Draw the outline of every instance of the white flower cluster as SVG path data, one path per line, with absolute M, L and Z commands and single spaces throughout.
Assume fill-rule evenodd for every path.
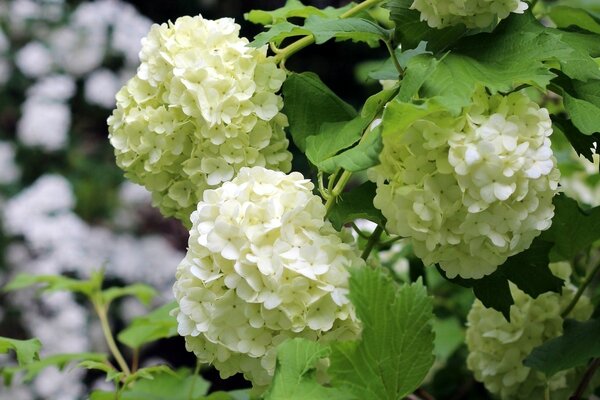
M 201 362 L 213 363 L 224 378 L 240 371 L 257 386 L 267 385 L 274 373 L 276 346 L 291 337 L 303 337 L 315 340 L 354 339 L 360 329 L 348 297 L 348 267 L 365 265 L 355 249 L 345 242 L 325 218 L 325 209 L 319 197 L 312 194 L 313 185 L 296 172 L 289 174 L 255 167 L 241 169 L 237 177 L 214 190 L 207 190 L 192 217 L 193 225 L 190 234 L 188 253 L 177 269 L 174 292 L 179 304 L 177 315 L 179 333 L 185 337 L 188 350 L 193 351 Z
M 518 0 L 414 0 L 410 9 L 417 9 L 421 14 L 421 20 L 426 21 L 429 26 L 433 28 L 441 28 L 463 24 L 468 28 L 485 28 L 498 21 L 507 17 L 511 13 L 522 13 L 528 8 L 528 4 L 524 1 Z
M 382 211 L 388 221 L 386 226 L 389 232 L 411 238 L 415 253 L 427 265 L 439 263 L 449 277 L 480 278 L 491 273 L 510 256 L 527 249 L 535 237 L 550 226 L 554 211 L 551 199 L 557 190 L 559 172 L 550 146 L 551 122 L 547 110 L 540 107 L 522 93 L 516 92 L 506 96 L 498 94 L 489 97 L 484 91 L 477 91 L 470 106 L 465 108 L 461 116 L 455 117 L 445 112 L 437 112 L 414 122 L 406 131 L 384 136 L 380 158 L 381 164 L 370 171 L 371 179 L 377 182 L 377 193 L 373 204 Z
M 564 370 L 548 378 L 540 372 L 524 366 L 523 361 L 535 347 L 550 339 L 561 335 L 563 321 L 560 314 L 573 298 L 576 289 L 571 286 L 564 287 L 562 294 L 552 293 L 544 293 L 534 300 L 511 283 L 511 290 L 515 303 L 510 310 L 510 323 L 499 312 L 485 307 L 480 301 L 476 300 L 468 316 L 468 327 L 466 333 L 466 341 L 469 351 L 467 365 L 474 373 L 477 380 L 483 382 L 488 390 L 504 399 L 543 399 L 546 385 L 550 388 L 554 398 L 568 398 L 574 389 L 578 381 L 574 370 Z M 593 307 L 588 297 L 582 296 L 568 318 L 586 320 L 592 315 Z M 560 269 L 570 270 L 568 263 L 550 264 L 554 273 Z M 556 274 L 566 279 L 564 272 Z
M 197 17 L 180 17 L 173 23 L 153 26 L 147 38 L 143 40 L 140 54 L 141 64 L 137 73 L 117 95 L 117 108 L 109 119 L 110 140 L 115 149 L 117 164 L 125 171 L 128 178 L 147 187 L 153 194 L 155 202 L 166 216 L 174 215 L 186 223 L 205 190 L 230 180 L 241 167 L 256 165 L 286 171 L 291 169 L 291 154 L 287 150 L 288 143 L 283 129 L 287 124 L 287 118 L 279 112 L 283 105 L 281 97 L 275 94 L 287 76 L 266 54 L 266 46 L 260 49 L 249 47 L 247 39 L 238 37 L 240 27 L 229 17 L 213 21 Z

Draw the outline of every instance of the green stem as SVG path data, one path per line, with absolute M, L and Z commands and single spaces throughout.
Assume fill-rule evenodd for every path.
M 191 385 L 188 396 L 188 400 L 193 400 L 194 389 L 195 385 L 197 379 L 193 379 Z M 201 365 L 202 364 L 198 361 L 197 360 L 194 372 L 193 377 L 196 378 L 200 371 Z
M 275 54 L 274 60 L 277 64 L 287 59 L 299 51 L 315 42 L 315 37 L 311 34 L 301 38 L 282 49 L 279 49 L 279 53 Z M 351 17 L 369 8 L 382 1 L 383 0 L 365 0 L 340 15 L 340 19 Z
M 330 195 L 325 204 L 326 210 L 326 214 L 328 214 L 339 196 L 343 191 L 348 181 L 353 173 L 345 170 L 342 174 L 334 187 L 329 194 Z
M 600 269 L 600 263 L 598 263 L 587 275 L 582 282 L 570 303 L 568 305 L 561 314 L 561 318 L 566 318 L 576 305 L 579 299 L 587 287 L 591 282 L 596 274 Z
M 97 313 L 101 323 L 102 330 L 109 348 L 112 354 L 122 371 L 127 375 L 131 375 L 130 369 L 125 361 L 114 340 L 110 326 L 108 322 L 106 306 L 102 304 L 101 300 L 96 299 L 92 302 Z
M 390 40 L 383 41 L 384 42 L 393 62 L 394 65 L 399 74 L 400 79 L 403 76 L 404 72 L 403 68 L 400 65 L 395 53 L 394 49 L 393 49 Z
M 373 249 L 376 245 L 384 229 L 379 225 L 378 225 L 371 235 L 361 255 L 361 259 L 362 257 L 365 261 L 367 259 Z

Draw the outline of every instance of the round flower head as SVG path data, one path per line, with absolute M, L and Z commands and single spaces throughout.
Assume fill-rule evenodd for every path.
M 421 20 L 426 21 L 429 26 L 433 28 L 441 28 L 463 24 L 468 28 L 485 28 L 498 21 L 507 17 L 511 13 L 522 13 L 529 7 L 526 2 L 518 0 L 414 0 L 410 8 L 418 10 L 421 14 Z
M 458 118 L 446 112 L 437 112 L 414 122 L 406 131 L 384 135 L 380 158 L 381 164 L 370 171 L 371 179 L 377 182 L 377 193 L 373 204 L 382 211 L 387 220 L 388 231 L 411 239 L 415 253 L 427 265 L 438 263 L 449 277 L 480 278 L 491 273 L 509 257 L 528 248 L 535 237 L 550 226 L 554 211 L 551 199 L 557 190 L 559 174 L 550 146 L 551 122 L 547 110 L 539 107 L 522 93 L 516 92 L 506 96 L 498 94 L 489 97 L 484 91 L 476 91 L 471 106 L 465 108 Z
M 283 105 L 281 97 L 275 94 L 280 88 L 286 76 L 285 72 L 277 67 L 272 58 L 266 56 L 266 46 L 260 49 L 249 47 L 247 39 L 238 37 L 240 27 L 229 17 L 213 21 L 197 16 L 178 18 L 175 23 L 154 25 L 147 37 L 142 40 L 141 63 L 136 75 L 116 94 L 117 107 L 108 121 L 111 143 L 115 149 L 117 163 L 126 173 L 127 178 L 148 188 L 153 194 L 153 201 L 166 216 L 174 216 L 186 222 L 205 190 L 230 180 L 241 167 L 256 165 L 286 171 L 291 169 L 291 154 L 287 150 L 288 143 L 283 129 L 287 124 L 287 117 L 279 112 Z
M 224 378 L 240 371 L 258 387 L 268 384 L 274 372 L 276 346 L 288 338 L 301 337 L 317 340 L 350 339 L 356 336 L 359 328 L 352 306 L 348 299 L 348 267 L 364 265 L 357 253 L 325 219 L 325 208 L 319 197 L 312 194 L 313 185 L 298 173 L 285 174 L 259 167 L 241 169 L 237 177 L 214 190 L 206 190 L 192 217 L 193 225 L 191 230 L 187 255 L 178 267 L 174 292 L 179 305 L 177 316 L 179 333 L 185 337 L 187 349 L 194 352 L 200 361 L 214 364 Z
M 548 340 L 561 335 L 563 320 L 560 315 L 573 298 L 575 290 L 572 286 L 564 287 L 562 294 L 554 293 L 544 293 L 534 300 L 511 283 L 511 292 L 515 302 L 510 308 L 510 323 L 505 319 L 500 312 L 486 307 L 477 299 L 468 315 L 466 341 L 469 351 L 467 362 L 468 368 L 473 371 L 476 379 L 482 382 L 488 390 L 503 399 L 544 399 L 544 391 L 547 384 L 553 394 L 552 398 L 565 399 L 572 393 L 578 382 L 575 370 L 565 370 L 548 377 L 544 374 L 523 365 L 523 361 L 533 349 Z M 593 306 L 587 296 L 582 296 L 568 317 L 585 321 L 593 313 Z M 564 266 L 550 264 L 553 271 Z

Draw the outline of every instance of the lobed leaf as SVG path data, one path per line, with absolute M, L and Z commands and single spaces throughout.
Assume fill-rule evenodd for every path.
M 419 282 L 399 287 L 380 270 L 364 268 L 352 271 L 350 281 L 350 296 L 363 327 L 361 341 L 334 343 L 331 347 L 331 365 L 328 371 L 334 387 L 343 387 L 357 399 L 401 399 L 415 390 L 425 377 L 433 363 L 434 335 L 431 324 L 433 316 L 432 309 L 432 300 L 427 294 L 426 288 Z
M 329 355 L 330 351 L 329 347 L 307 339 L 295 338 L 286 341 L 277 347 L 277 366 L 272 384 L 265 395 L 265 400 L 302 400 L 306 399 L 317 400 L 349 400 L 347 394 L 336 388 L 322 386 L 315 380 L 317 363 Z
M 25 340 L 21 340 L 4 337 L 0 337 L 0 353 L 6 353 L 10 350 L 15 351 L 17 359 L 18 365 L 22 367 L 32 363 L 33 362 L 39 360 L 39 352 L 42 345 L 39 339 L 35 338 Z
M 43 291 L 51 292 L 58 291 L 68 291 L 77 293 L 81 293 L 87 296 L 91 296 L 96 291 L 100 290 L 102 282 L 103 276 L 101 272 L 94 272 L 89 280 L 80 280 L 58 275 L 41 275 L 19 274 L 10 282 L 4 287 L 4 291 L 12 291 L 39 284 L 43 284 Z

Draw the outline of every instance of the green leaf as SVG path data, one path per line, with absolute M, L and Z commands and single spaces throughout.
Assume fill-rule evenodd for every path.
M 380 80 L 399 80 L 399 73 L 390 57 L 385 62 L 376 69 L 370 72 L 368 75 L 371 79 Z M 410 60 L 416 56 L 422 54 L 433 54 L 426 50 L 426 42 L 421 41 L 416 48 L 403 51 L 402 49 L 395 49 L 395 55 L 401 68 L 406 68 Z
M 336 388 L 321 386 L 315 379 L 317 362 L 329 355 L 330 351 L 328 347 L 307 339 L 295 338 L 286 341 L 277 347 L 277 365 L 273 381 L 265 396 L 265 400 L 348 400 L 348 395 Z
M 528 357 L 525 358 L 524 363 L 527 366 L 538 370 L 544 373 L 549 377 L 560 371 L 584 365 L 592 358 L 600 357 L 600 320 L 590 320 L 585 322 L 581 322 L 570 319 L 566 319 L 563 324 L 563 335 L 550 340 L 535 348 Z
M 25 340 L 21 340 L 4 337 L 0 337 L 0 353 L 8 353 L 9 349 L 15 351 L 19 366 L 24 366 L 33 362 L 39 359 L 39 352 L 42 345 L 40 341 L 36 338 Z
M 582 155 L 591 162 L 593 162 L 594 151 L 592 149 L 596 146 L 600 146 L 600 133 L 595 133 L 591 135 L 587 135 L 583 134 L 573 125 L 572 121 L 566 119 L 560 116 L 552 116 L 554 127 L 562 132 L 571 144 L 578 155 Z
M 154 380 L 156 376 L 164 374 L 177 377 L 177 373 L 168 365 L 164 364 L 160 364 L 147 367 L 141 368 L 125 378 L 124 383 L 126 385 L 141 380 Z
M 341 99 L 323 83 L 315 73 L 305 72 L 300 74 L 292 73 L 286 80 L 283 85 L 284 106 L 283 111 L 287 116 L 290 124 L 289 129 L 295 144 L 302 151 L 306 151 L 306 138 L 317 134 L 324 123 L 331 122 L 347 121 L 353 119 L 357 114 L 353 107 Z
M 106 381 L 114 381 L 116 382 L 121 380 L 125 375 L 124 373 L 117 370 L 111 365 L 105 362 L 96 361 L 90 360 L 79 362 L 78 366 L 88 369 L 93 370 L 103 371 L 106 375 Z
M 334 122 L 332 123 L 327 122 L 320 126 L 318 134 L 310 136 L 306 138 L 306 156 L 313 165 L 318 165 L 323 161 L 336 155 L 339 151 L 347 148 L 359 141 L 363 132 L 368 126 L 371 121 L 369 119 L 359 116 L 349 121 Z
M 176 302 L 171 302 L 153 311 L 148 314 L 134 319 L 130 325 L 118 334 L 118 340 L 123 343 L 132 348 L 138 348 L 145 344 L 161 339 L 177 336 L 177 322 L 175 317 L 170 314 L 173 309 L 177 307 Z
M 565 6 L 556 6 L 551 9 L 548 16 L 551 18 L 558 28 L 566 28 L 574 26 L 584 29 L 588 31 L 600 34 L 600 20 L 589 13 L 584 9 Z
M 465 337 L 464 329 L 461 323 L 457 317 L 450 317 L 442 319 L 438 318 L 433 320 L 433 331 L 435 332 L 434 353 L 440 360 L 446 360 L 464 343 Z
M 338 168 L 342 168 L 348 171 L 353 172 L 362 171 L 379 164 L 379 155 L 382 149 L 381 126 L 378 127 L 364 134 L 363 138 L 358 145 L 337 155 L 324 160 L 317 165 L 320 170 L 330 173 L 334 173 Z
M 419 282 L 399 287 L 379 269 L 363 268 L 351 271 L 350 286 L 350 298 L 356 308 L 357 315 L 362 322 L 363 328 L 361 340 L 357 342 L 338 342 L 331 345 L 332 351 L 330 357 L 331 365 L 328 371 L 334 387 L 343 387 L 358 399 L 375 399 L 384 400 L 401 399 L 415 390 L 425 377 L 433 363 L 434 335 L 431 324 L 432 318 L 432 300 L 427 294 L 426 288 Z
M 258 10 L 253 10 L 245 14 L 244 13 L 244 18 L 250 22 L 263 25 L 272 25 L 283 22 L 290 18 L 306 18 L 313 15 L 332 18 L 337 17 L 353 6 L 355 3 L 350 3 L 341 8 L 326 7 L 325 9 L 321 9 L 311 6 L 306 6 L 299 0 L 287 0 L 285 5 L 272 11 Z
M 408 103 L 400 100 L 402 89 L 397 97 L 388 103 L 384 111 L 382 124 L 383 128 L 382 136 L 397 135 L 402 133 L 416 121 L 425 117 L 431 114 L 445 109 L 431 99 L 419 104 Z
M 426 22 L 420 21 L 420 11 L 409 9 L 414 0 L 388 0 L 384 6 L 390 10 L 390 18 L 396 24 L 395 37 L 401 44 L 403 49 L 412 49 L 418 46 L 422 42 L 427 42 L 427 46 L 428 50 L 436 52 L 443 50 L 463 36 L 467 31 L 464 25 L 457 26 L 440 29 L 433 29 L 428 26 Z
M 493 33 L 483 33 L 463 38 L 453 51 L 438 59 L 431 56 L 421 55 L 412 59 L 408 66 L 404 85 L 413 74 L 408 74 L 409 70 L 415 68 L 419 70 L 414 74 L 420 87 L 421 97 L 428 98 L 437 97 L 438 103 L 455 113 L 459 113 L 463 106 L 469 104 L 474 88 L 479 85 L 484 85 L 493 92 L 508 92 L 521 85 L 532 85 L 544 89 L 556 75 L 550 70 L 552 65 L 560 65 L 562 72 L 571 78 L 584 81 L 600 78 L 600 70 L 590 54 L 589 35 L 580 35 L 544 27 L 528 12 L 522 15 L 513 14 L 501 23 Z M 424 82 L 420 70 L 427 67 L 427 61 L 436 64 Z M 409 82 L 413 92 L 416 85 Z
M 252 400 L 248 389 L 240 389 L 242 390 L 237 390 L 225 392 L 222 391 L 214 392 L 207 396 L 202 397 L 201 400 Z
M 43 283 L 43 291 L 49 292 L 60 291 L 68 291 L 77 293 L 81 293 L 89 297 L 101 287 L 103 276 L 101 272 L 94 272 L 89 280 L 80 280 L 57 275 L 41 275 L 19 274 L 9 283 L 4 287 L 4 291 L 12 291 Z
M 339 196 L 337 201 L 330 211 L 328 217 L 335 229 L 340 230 L 344 224 L 348 223 L 360 218 L 364 218 L 382 225 L 386 223 L 381 211 L 373 206 L 373 200 L 376 190 L 376 185 L 372 182 L 365 182 L 359 186 Z
M 324 18 L 317 16 L 308 16 L 303 27 L 314 35 L 316 44 L 321 44 L 333 38 L 340 40 L 351 40 L 357 42 L 365 42 L 374 47 L 379 40 L 387 40 L 389 35 L 388 31 L 372 21 L 360 18 L 330 19 Z
M 29 363 L 22 367 L 14 368 L 5 368 L 1 370 L 4 377 L 5 381 L 10 381 L 15 373 L 22 371 L 26 371 L 21 382 L 29 382 L 43 370 L 48 367 L 53 366 L 62 369 L 71 362 L 87 360 L 92 361 L 102 362 L 107 360 L 107 355 L 103 353 L 67 353 L 63 354 L 57 354 Z
M 102 296 L 105 304 L 109 304 L 114 300 L 121 297 L 128 296 L 134 296 L 141 302 L 145 305 L 148 305 L 157 293 L 155 289 L 147 285 L 143 284 L 134 284 L 129 286 L 121 287 L 112 287 L 108 289 L 102 291 Z
M 590 210 L 585 212 L 580 209 L 576 201 L 562 194 L 554 197 L 555 213 L 552 225 L 549 230 L 545 231 L 541 236 L 546 240 L 551 241 L 555 244 L 552 250 L 553 261 L 567 260 L 571 260 L 580 252 L 584 250 L 597 240 L 600 239 L 600 207 L 596 207 Z
M 600 132 L 600 108 L 594 104 L 583 99 L 575 97 L 564 91 L 562 94 L 565 109 L 571 118 L 572 123 L 583 133 L 589 135 Z
M 176 371 L 164 371 L 165 366 L 161 366 L 163 370 L 155 370 L 150 377 L 138 380 L 129 388 L 125 390 L 120 398 L 123 400 L 182 400 L 197 399 L 206 394 L 211 384 L 198 375 L 194 376 L 192 371 L 188 369 L 180 369 Z
M 250 44 L 253 47 L 261 47 L 271 42 L 278 46 L 287 38 L 291 37 L 308 35 L 310 32 L 299 26 L 286 21 L 275 24 L 266 31 L 264 31 L 256 35 L 254 39 Z

